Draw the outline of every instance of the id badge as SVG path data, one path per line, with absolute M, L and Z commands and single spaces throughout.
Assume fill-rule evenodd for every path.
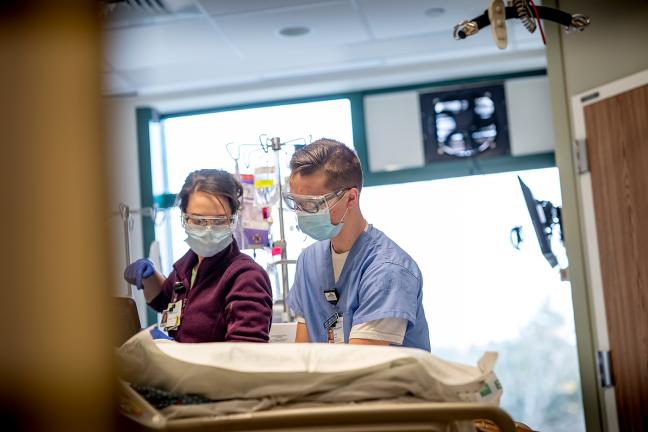
M 334 324 L 328 328 L 328 343 L 340 344 L 344 343 L 344 337 L 343 318 L 341 315 Z
M 180 325 L 182 312 L 182 306 L 183 300 L 179 300 L 173 303 L 169 303 L 167 309 L 163 311 L 160 327 L 167 331 L 171 330 L 175 330 Z

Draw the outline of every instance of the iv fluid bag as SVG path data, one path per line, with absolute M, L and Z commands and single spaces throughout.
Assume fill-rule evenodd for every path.
M 255 179 L 254 186 L 255 205 L 258 207 L 269 207 L 277 205 L 280 198 L 279 195 L 279 190 L 278 183 L 274 165 L 255 168 L 254 179 Z
M 243 189 L 243 195 L 241 205 L 241 209 L 235 233 L 235 237 L 241 249 L 255 249 L 269 246 L 269 235 L 270 225 L 263 215 L 263 209 L 255 205 L 255 179 L 253 175 L 246 174 L 242 174 L 240 178 Z

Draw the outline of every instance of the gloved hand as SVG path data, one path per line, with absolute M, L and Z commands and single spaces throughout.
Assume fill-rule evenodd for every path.
M 141 258 L 127 266 L 124 272 L 124 277 L 127 282 L 135 286 L 139 289 L 143 289 L 143 280 L 151 276 L 156 271 L 153 264 L 149 259 Z
M 172 340 L 174 339 L 167 334 L 162 331 L 159 327 L 155 326 L 150 330 L 150 334 L 152 338 L 152 339 L 156 340 L 159 339 Z

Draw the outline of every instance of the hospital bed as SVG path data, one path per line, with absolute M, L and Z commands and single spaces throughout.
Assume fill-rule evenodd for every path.
M 262 431 L 266 432 L 307 430 L 320 432 L 331 431 L 341 432 L 348 431 L 386 432 L 395 431 L 448 431 L 457 430 L 453 425 L 460 421 L 488 420 L 497 426 L 498 430 L 504 432 L 516 432 L 516 425 L 506 412 L 497 407 L 478 403 L 427 403 L 405 404 L 340 405 L 325 407 L 274 410 L 221 416 L 208 416 L 179 419 L 167 419 L 126 383 L 121 380 L 119 391 L 119 406 L 129 430 L 154 431 L 158 430 L 177 431 L 183 430 L 220 431 L 225 432 Z
M 473 430 L 473 420 L 480 419 L 491 421 L 501 431 L 516 431 L 515 424 L 498 405 L 502 387 L 492 371 L 497 354 L 487 353 L 475 367 L 444 361 L 424 351 L 405 348 L 315 344 L 179 344 L 174 342 L 154 340 L 147 329 L 134 336 L 119 349 L 120 366 L 119 406 L 123 417 L 142 430 L 164 430 L 271 431 L 286 430 L 387 431 L 418 430 L 460 432 Z M 158 410 L 133 388 L 143 385 L 164 389 L 182 394 L 202 394 L 214 402 L 198 405 L 170 406 Z

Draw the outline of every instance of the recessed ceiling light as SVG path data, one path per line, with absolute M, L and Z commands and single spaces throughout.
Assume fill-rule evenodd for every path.
M 423 13 L 427 16 L 430 17 L 437 17 L 445 13 L 445 9 L 443 8 L 437 7 L 433 7 L 428 9 Z
M 310 28 L 303 26 L 288 26 L 290 27 L 285 27 L 279 30 L 279 34 L 286 37 L 298 37 L 303 36 L 311 32 Z

